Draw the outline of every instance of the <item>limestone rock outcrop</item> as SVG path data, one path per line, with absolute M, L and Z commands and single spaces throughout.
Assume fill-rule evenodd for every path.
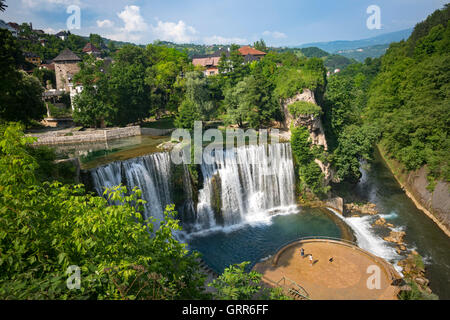
M 386 241 L 398 244 L 403 244 L 403 237 L 404 237 L 406 233 L 403 231 L 391 231 L 389 235 L 389 236 L 382 238 Z
M 373 215 L 374 215 L 378 214 L 378 210 L 376 209 L 376 205 L 372 203 L 361 204 L 361 205 L 353 203 L 350 203 L 345 205 L 345 210 L 351 214 L 358 213 Z
M 289 106 L 295 102 L 300 101 L 306 101 L 317 105 L 316 98 L 315 100 L 314 92 L 309 89 L 304 89 L 303 92 L 283 101 L 283 110 L 285 118 L 283 125 L 288 131 L 292 123 L 295 127 L 302 126 L 308 128 L 310 134 L 311 142 L 315 145 L 323 147 L 325 151 L 328 150 L 328 147 L 322 122 L 320 118 L 312 115 L 301 115 L 295 119 L 289 111 Z M 331 169 L 331 165 L 328 163 L 323 163 L 320 159 L 315 159 L 316 162 L 325 176 L 325 180 L 326 184 L 333 180 L 333 173 Z M 289 136 L 290 138 L 290 131 Z

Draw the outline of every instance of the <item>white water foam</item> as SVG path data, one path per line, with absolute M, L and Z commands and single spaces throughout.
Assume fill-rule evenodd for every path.
M 386 214 L 380 214 L 379 216 L 385 219 L 385 220 L 389 220 L 396 219 L 398 217 L 398 213 L 395 211 L 390 212 L 392 213 Z
M 329 210 L 346 223 L 354 231 L 357 241 L 358 246 L 367 251 L 392 263 L 397 271 L 401 273 L 402 268 L 395 264 L 402 258 L 395 251 L 394 247 L 373 232 L 371 225 L 374 219 L 374 216 L 352 217 L 344 217 L 333 209 L 329 208 Z
M 233 225 L 225 226 L 220 226 L 216 225 L 210 228 L 206 229 L 201 229 L 197 231 L 186 233 L 183 235 L 185 239 L 188 239 L 196 237 L 202 237 L 207 236 L 211 234 L 219 232 L 226 233 L 231 233 L 240 229 L 244 228 L 248 226 L 266 225 L 270 225 L 272 223 L 272 219 L 278 216 L 296 214 L 300 212 L 300 208 L 296 205 L 290 206 L 273 208 L 269 210 L 263 211 L 259 214 L 252 214 L 247 216 L 244 220 L 239 223 Z

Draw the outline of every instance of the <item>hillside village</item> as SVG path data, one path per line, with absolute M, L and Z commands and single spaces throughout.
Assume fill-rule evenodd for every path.
M 66 126 L 72 124 L 70 115 L 74 108 L 73 98 L 83 90 L 82 84 L 74 81 L 74 76 L 80 71 L 79 64 L 87 56 L 91 56 L 98 60 L 104 61 L 106 66 L 114 62 L 113 55 L 124 43 L 111 41 L 102 38 L 98 35 L 92 34 L 88 37 L 77 36 L 68 31 L 60 31 L 53 35 L 47 34 L 42 29 L 34 29 L 32 23 L 19 23 L 0 21 L 0 29 L 6 29 L 19 41 L 23 54 L 25 62 L 21 68 L 29 74 L 33 74 L 42 80 L 42 84 L 45 89 L 43 96 L 47 110 L 47 116 L 42 123 L 47 126 Z M 210 54 L 192 54 L 191 61 L 194 66 L 201 69 L 205 76 L 218 75 L 220 60 L 230 56 L 230 46 L 204 46 L 200 48 L 205 52 L 212 49 L 218 49 Z M 238 52 L 243 57 L 246 64 L 262 59 L 267 53 L 247 45 L 239 47 Z M 308 56 L 315 55 L 314 48 L 297 49 L 299 55 L 304 53 Z M 328 76 L 341 70 L 332 64 L 327 72 Z M 272 50 L 282 52 L 286 49 L 268 48 L 264 45 L 265 51 Z M 159 45 L 171 47 L 170 43 L 155 41 Z M 188 50 L 184 46 L 178 46 L 176 50 Z M 320 55 L 325 57 L 328 53 L 322 51 Z M 338 65 L 344 67 L 348 62 Z M 192 45 L 197 51 L 199 46 Z

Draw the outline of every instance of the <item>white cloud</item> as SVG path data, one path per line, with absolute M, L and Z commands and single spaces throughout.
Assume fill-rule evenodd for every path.
M 165 22 L 158 20 L 156 26 L 151 26 L 152 31 L 157 39 L 161 40 L 170 41 L 178 43 L 188 43 L 194 41 L 196 38 L 195 34 L 198 34 L 194 27 L 187 25 L 184 21 L 180 20 L 176 23 L 172 22 Z
M 263 34 L 265 36 L 271 37 L 277 39 L 282 39 L 287 38 L 287 35 L 284 33 L 276 31 L 264 31 Z
M 140 8 L 137 6 L 132 5 L 130 6 L 126 6 L 122 12 L 118 13 L 118 17 L 124 21 L 125 25 L 123 29 L 123 31 L 128 32 L 136 32 L 145 31 L 148 27 L 143 18 L 140 14 Z
M 247 44 L 249 40 L 242 38 L 232 37 L 230 38 L 214 35 L 215 36 L 205 37 L 203 39 L 204 44 L 210 45 L 217 44 Z
M 125 6 L 123 10 L 119 13 L 117 13 L 118 17 L 124 22 L 124 26 L 121 28 L 115 28 L 116 33 L 106 35 L 107 38 L 118 41 L 136 42 L 141 40 L 144 31 L 148 30 L 148 26 L 144 19 L 140 13 L 140 7 L 132 5 L 128 6 Z M 97 27 L 113 27 L 113 22 L 109 20 L 104 20 L 102 21 L 97 21 Z
M 55 34 L 57 33 L 56 30 L 50 27 L 48 28 L 43 29 L 43 31 L 47 34 Z
M 103 20 L 97 20 L 96 22 L 98 27 L 103 28 L 109 28 L 113 27 L 114 23 L 111 21 L 107 19 Z

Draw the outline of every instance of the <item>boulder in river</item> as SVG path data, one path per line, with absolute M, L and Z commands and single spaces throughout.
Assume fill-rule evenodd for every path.
M 390 236 L 385 237 L 384 240 L 390 242 L 396 243 L 399 244 L 403 244 L 403 237 L 404 237 L 406 233 L 403 231 L 391 231 L 389 235 Z
M 376 209 L 376 205 L 372 203 L 360 204 L 350 203 L 345 205 L 345 209 L 349 212 L 353 214 L 353 213 L 357 213 L 373 215 L 378 214 L 378 210 Z

